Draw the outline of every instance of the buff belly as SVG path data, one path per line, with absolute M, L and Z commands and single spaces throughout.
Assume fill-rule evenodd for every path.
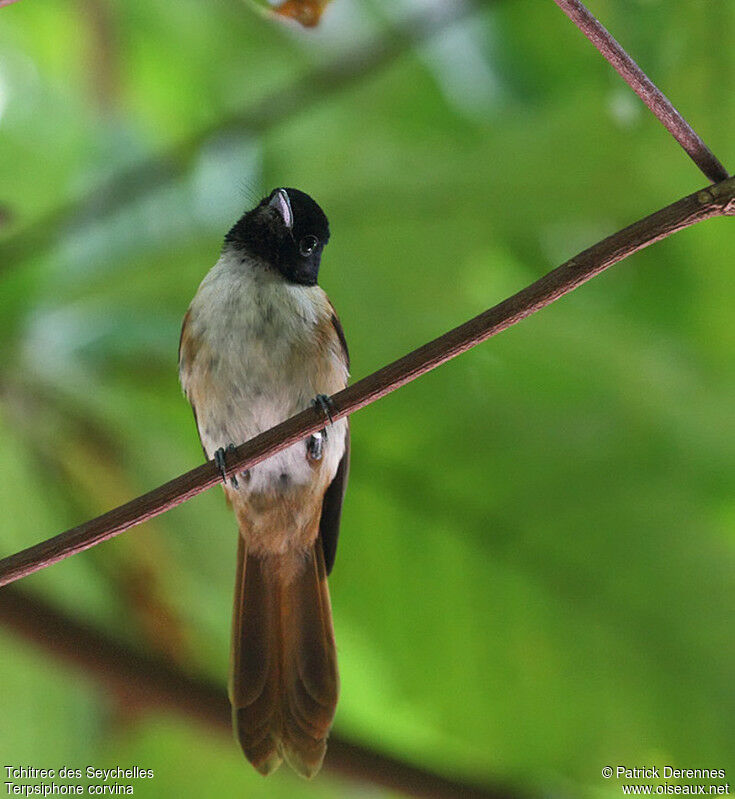
M 339 356 L 338 343 L 332 341 L 328 301 L 319 287 L 290 286 L 263 270 L 247 269 L 221 259 L 203 282 L 189 310 L 181 341 L 180 370 L 182 385 L 195 410 L 201 442 L 209 459 L 219 448 L 242 443 L 308 407 L 317 394 L 332 394 L 346 385 L 346 367 Z M 227 493 L 243 527 L 246 520 L 250 549 L 273 554 L 312 543 L 318 529 L 322 495 L 335 475 L 345 449 L 346 421 L 341 419 L 329 428 L 320 461 L 307 459 L 306 441 L 298 442 L 238 476 L 238 489 L 228 486 Z

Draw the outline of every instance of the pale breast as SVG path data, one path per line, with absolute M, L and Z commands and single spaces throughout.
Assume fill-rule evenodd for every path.
M 241 443 L 309 406 L 317 394 L 331 394 L 345 386 L 348 374 L 337 335 L 332 322 L 332 311 L 325 293 L 317 286 L 310 287 L 287 284 L 281 277 L 256 264 L 246 263 L 231 255 L 224 255 L 202 282 L 185 319 L 180 351 L 180 377 L 184 391 L 194 407 L 202 445 L 210 459 L 218 448 Z M 305 442 L 299 442 L 252 469 L 248 481 L 240 481 L 241 492 L 264 493 L 314 482 L 317 477 L 326 484 L 332 480 L 344 450 L 346 423 L 343 419 L 331 429 L 318 471 L 306 459 Z

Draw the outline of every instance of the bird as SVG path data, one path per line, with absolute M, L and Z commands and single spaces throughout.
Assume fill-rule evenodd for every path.
M 331 420 L 329 396 L 347 386 L 350 364 L 344 331 L 332 303 L 317 282 L 322 254 L 330 235 L 328 218 L 313 198 L 296 188 L 276 188 L 236 222 L 226 235 L 219 259 L 204 277 L 184 317 L 179 346 L 179 376 L 183 391 L 191 405 L 204 454 L 220 468 L 227 501 L 238 520 L 237 555 L 229 686 L 234 732 L 246 757 L 261 774 L 269 775 L 285 760 L 300 775 L 310 779 L 320 770 L 338 699 L 339 681 L 328 581 L 334 563 L 350 456 L 349 426 L 346 419 Z M 322 408 L 325 428 L 238 474 L 227 468 L 226 457 L 234 447 L 312 405 Z

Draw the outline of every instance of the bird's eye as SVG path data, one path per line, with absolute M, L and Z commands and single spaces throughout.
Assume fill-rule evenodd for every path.
M 306 257 L 312 254 L 316 249 L 320 241 L 313 235 L 307 235 L 300 242 L 299 248 L 302 256 Z

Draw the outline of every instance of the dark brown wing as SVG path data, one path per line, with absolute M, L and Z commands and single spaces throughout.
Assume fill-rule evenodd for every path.
M 349 469 L 350 451 L 350 432 L 348 423 L 345 441 L 345 451 L 333 480 L 326 491 L 323 501 L 319 533 L 324 554 L 326 573 L 330 574 L 335 560 L 343 500 L 346 488 Z
M 179 369 L 180 373 L 191 366 L 198 350 L 198 343 L 191 335 L 188 326 L 190 318 L 191 309 L 189 308 L 184 317 L 180 336 L 178 358 L 179 356 Z M 191 405 L 198 434 L 201 442 L 201 437 L 196 408 L 192 399 L 187 393 L 187 398 Z M 202 448 L 206 459 L 209 457 L 202 442 Z
M 330 306 L 332 310 L 332 315 L 331 320 L 341 344 L 346 364 L 347 369 L 349 372 L 350 364 L 350 356 L 343 328 L 334 308 L 330 301 Z
M 320 537 L 323 549 L 327 576 L 331 573 L 335 561 L 342 506 L 348 478 L 350 455 L 350 430 L 348 421 L 345 437 L 345 451 L 333 480 L 325 493 L 320 522 Z M 331 321 L 341 345 L 346 366 L 349 371 L 350 359 L 345 334 L 336 312 L 330 302 L 332 312 Z

